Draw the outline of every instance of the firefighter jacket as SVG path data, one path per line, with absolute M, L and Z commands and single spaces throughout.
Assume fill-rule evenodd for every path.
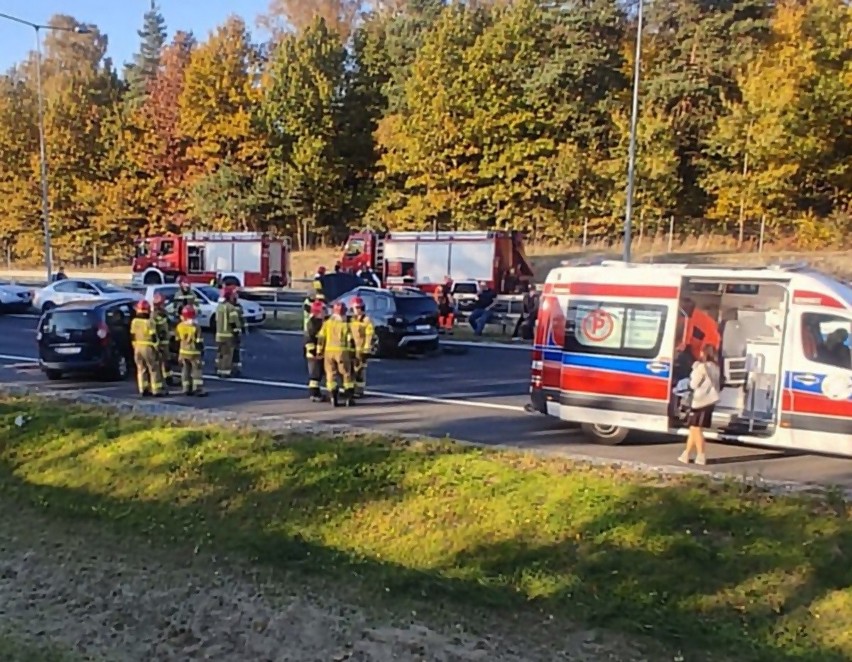
M 359 316 L 353 316 L 350 320 L 350 327 L 354 350 L 357 355 L 370 354 L 374 332 L 374 327 L 370 319 L 365 313 Z
M 158 344 L 158 334 L 156 324 L 153 319 L 146 317 L 137 317 L 132 320 L 130 330 L 131 339 L 134 349 L 145 347 L 156 347 Z
M 238 323 L 238 328 L 241 332 L 245 332 L 246 327 L 245 322 L 244 312 L 241 304 L 237 303 L 236 304 L 232 304 L 236 310 Z
M 239 314 L 235 306 L 229 302 L 220 300 L 217 306 L 215 315 L 216 323 L 216 340 L 226 340 L 234 337 L 234 334 L 240 332 Z
M 325 355 L 335 355 L 351 353 L 353 347 L 352 340 L 352 335 L 349 323 L 347 320 L 335 315 L 327 319 L 323 324 L 317 337 L 318 353 Z
M 193 320 L 191 321 L 183 320 L 176 326 L 176 333 L 179 344 L 179 356 L 182 358 L 195 358 L 200 357 L 203 353 L 204 347 L 202 331 L 199 325 Z
M 157 330 L 158 340 L 160 345 L 165 345 L 169 343 L 170 335 L 170 325 L 169 318 L 165 311 L 157 309 L 151 313 Z
M 303 338 L 303 342 L 306 358 L 313 359 L 319 357 L 318 346 L 318 337 L 324 323 L 323 318 L 311 317 L 306 322 Z
M 198 299 L 194 293 L 190 290 L 185 292 L 181 289 L 173 298 L 171 304 L 174 313 L 179 316 L 185 306 L 191 306 L 197 309 L 198 305 Z
M 308 322 L 311 317 L 311 309 L 312 305 L 316 300 L 325 303 L 325 296 L 320 292 L 318 292 L 305 298 L 303 305 L 303 329 L 306 329 Z

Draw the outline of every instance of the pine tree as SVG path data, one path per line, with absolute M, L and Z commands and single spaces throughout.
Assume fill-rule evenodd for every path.
M 165 20 L 155 0 L 151 0 L 150 8 L 144 15 L 142 29 L 137 32 L 141 41 L 140 49 L 134 56 L 132 64 L 127 65 L 125 72 L 125 78 L 128 84 L 127 100 L 132 104 L 142 101 L 147 95 L 149 85 L 156 75 L 159 67 L 162 50 L 166 42 L 167 32 Z

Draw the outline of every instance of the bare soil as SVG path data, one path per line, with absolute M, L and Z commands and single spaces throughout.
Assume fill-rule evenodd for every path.
M 518 623 L 492 627 L 506 632 L 476 634 L 449 615 L 441 627 L 423 623 L 414 612 L 393 613 L 360 606 L 348 596 L 342 598 L 299 578 L 277 576 L 261 568 L 178 549 L 152 549 L 138 541 L 122 539 L 89 523 L 55 520 L 41 512 L 24 512 L 15 504 L 0 504 L 0 650 L 24 649 L 28 659 L 191 660 L 372 661 L 421 660 L 453 662 L 542 660 L 615 661 L 649 660 L 649 655 L 619 636 L 596 630 L 581 630 L 551 620 L 531 629 Z

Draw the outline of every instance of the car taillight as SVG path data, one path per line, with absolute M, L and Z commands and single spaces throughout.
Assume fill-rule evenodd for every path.
M 107 325 L 103 323 L 99 323 L 97 331 L 97 337 L 101 340 L 102 344 L 106 344 L 106 342 L 109 336 L 109 330 Z

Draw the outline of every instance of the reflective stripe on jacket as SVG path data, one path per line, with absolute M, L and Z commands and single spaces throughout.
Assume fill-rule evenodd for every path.
M 348 352 L 352 352 L 352 336 L 349 322 L 336 316 L 326 319 L 317 336 L 318 351 L 321 353 Z
M 195 322 L 181 321 L 176 328 L 176 333 L 179 343 L 179 355 L 183 357 L 195 357 L 200 356 L 203 352 L 203 338 L 201 329 Z
M 358 317 L 353 317 L 350 322 L 350 327 L 353 340 L 353 345 L 356 353 L 369 353 L 371 348 L 374 331 L 374 327 L 370 319 L 365 315 Z
M 156 324 L 151 318 L 136 318 L 132 320 L 130 330 L 131 338 L 134 348 L 147 346 L 154 347 L 158 346 L 158 336 Z

